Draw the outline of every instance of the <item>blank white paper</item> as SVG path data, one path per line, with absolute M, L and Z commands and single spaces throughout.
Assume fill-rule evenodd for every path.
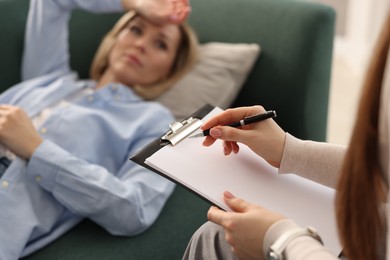
M 287 174 L 279 175 L 276 168 L 272 167 L 264 160 L 253 152 L 247 146 L 240 144 L 240 153 L 227 156 L 223 154 L 222 142 L 218 141 L 209 148 L 202 145 L 203 138 L 187 138 L 175 146 L 167 145 L 146 159 L 145 163 L 153 167 L 207 199 L 224 210 L 230 210 L 223 200 L 223 191 L 229 191 L 234 195 L 250 202 L 278 212 L 295 221 L 302 226 L 312 226 L 317 229 L 327 248 L 337 256 L 341 249 L 337 233 L 334 204 L 335 190 L 300 177 L 294 174 Z M 217 108 L 208 114 L 206 118 L 221 111 Z

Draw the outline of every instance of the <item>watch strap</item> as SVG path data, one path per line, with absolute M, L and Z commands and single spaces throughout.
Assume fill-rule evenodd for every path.
M 322 244 L 323 244 L 322 240 L 315 229 L 312 227 L 307 227 L 305 228 L 291 229 L 282 234 L 270 247 L 268 254 L 268 260 L 282 260 L 284 259 L 283 254 L 289 242 L 290 242 L 294 239 L 301 236 L 308 236 L 312 237 L 318 241 Z

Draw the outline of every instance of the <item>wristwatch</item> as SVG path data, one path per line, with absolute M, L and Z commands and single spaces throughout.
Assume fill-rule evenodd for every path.
M 284 258 L 283 253 L 287 246 L 289 242 L 290 242 L 294 239 L 300 236 L 308 236 L 312 237 L 318 241 L 322 244 L 323 244 L 322 240 L 315 229 L 312 227 L 307 227 L 303 229 L 293 229 L 286 232 L 279 237 L 270 247 L 267 257 L 268 260 L 283 260 Z

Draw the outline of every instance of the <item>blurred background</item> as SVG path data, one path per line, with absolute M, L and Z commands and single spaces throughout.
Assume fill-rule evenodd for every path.
M 329 111 L 328 118 L 327 141 L 333 143 L 344 144 L 348 143 L 355 118 L 355 113 L 358 100 L 360 96 L 361 85 L 364 78 L 366 67 L 376 39 L 382 23 L 390 6 L 390 0 L 307 0 L 309 1 L 322 3 L 333 7 L 336 12 L 336 33 L 334 43 L 331 86 Z

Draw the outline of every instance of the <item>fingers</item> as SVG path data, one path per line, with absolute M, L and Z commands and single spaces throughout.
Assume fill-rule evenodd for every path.
M 239 150 L 239 146 L 234 142 L 240 142 L 244 143 L 247 138 L 246 132 L 238 128 L 234 128 L 223 125 L 238 121 L 246 117 L 265 111 L 263 107 L 259 106 L 253 106 L 251 107 L 243 107 L 232 109 L 228 109 L 205 122 L 201 128 L 203 130 L 210 129 L 210 136 L 206 137 L 203 143 L 204 146 L 210 146 L 214 143 L 216 139 L 220 139 L 226 141 L 231 141 L 230 145 L 226 151 L 226 154 L 230 154 L 231 150 L 236 154 Z
M 13 106 L 4 104 L 1 104 L 0 107 L 0 112 L 4 112 L 2 113 L 9 111 L 13 109 L 17 109 L 18 107 Z
M 235 154 L 237 154 L 239 151 L 239 147 L 237 143 L 236 142 L 224 141 L 223 144 L 224 149 L 224 153 L 225 155 L 229 155 L 233 152 Z
M 17 114 L 20 113 L 24 113 L 24 111 L 19 107 L 3 104 L 1 105 L 0 106 L 0 116 L 4 117 Z
M 231 218 L 235 213 L 231 212 L 227 212 L 218 208 L 214 206 L 212 206 L 209 210 L 207 216 L 209 220 L 215 223 L 224 227 L 227 227 L 228 223 L 231 222 Z M 234 195 L 227 191 L 226 191 L 222 194 L 224 195 L 224 199 L 226 203 L 234 212 L 241 213 L 248 211 L 252 206 L 253 205 L 249 203 L 242 199 L 238 198 L 237 199 Z
M 225 156 L 226 155 L 228 155 L 232 153 L 237 154 L 239 151 L 239 145 L 235 142 L 229 141 L 225 141 L 221 144 L 223 144 L 223 148 Z M 212 137 L 213 136 L 207 136 L 203 142 L 203 145 L 207 147 L 212 145 L 213 144 L 214 144 L 217 139 Z
M 216 126 L 210 130 L 210 138 L 216 139 L 220 139 L 225 141 L 238 142 L 244 143 L 246 142 L 244 141 L 248 139 L 248 130 L 246 125 L 245 127 L 245 131 L 244 129 L 236 128 L 228 126 Z
M 122 4 L 126 10 L 135 10 L 152 22 L 158 24 L 170 23 L 179 24 L 186 20 L 191 10 L 188 0 L 132 0 L 122 0 Z
M 228 109 L 212 118 L 205 122 L 201 128 L 203 130 L 212 128 L 219 125 L 225 125 L 234 122 L 238 121 L 246 117 L 261 113 L 265 111 L 265 109 L 261 106 L 254 106 L 250 107 L 243 107 L 231 109 Z
M 224 195 L 224 199 L 227 205 L 235 212 L 245 212 L 253 205 L 240 198 L 236 198 L 234 195 L 227 191 L 225 191 L 223 195 Z
M 214 206 L 211 206 L 209 210 L 207 216 L 209 221 L 214 222 L 214 223 L 219 225 L 223 225 L 223 220 L 226 214 L 228 214 L 228 213 Z
M 9 105 L 5 104 L 0 104 L 0 109 L 8 109 L 14 107 L 14 106 Z
M 171 16 L 169 17 L 172 23 L 180 23 L 184 21 L 188 16 L 191 10 L 188 0 L 172 0 L 173 7 L 173 11 Z

